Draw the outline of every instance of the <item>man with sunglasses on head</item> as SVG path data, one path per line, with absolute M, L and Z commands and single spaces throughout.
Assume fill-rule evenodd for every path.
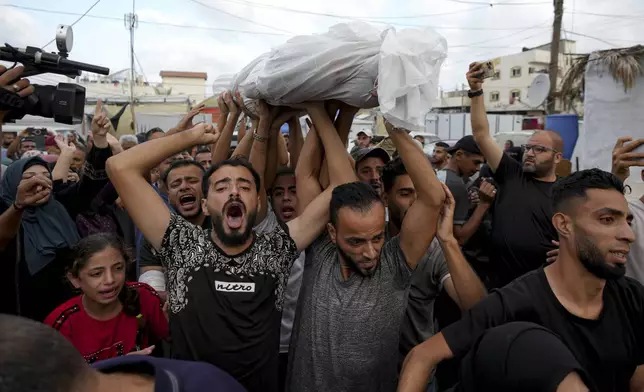
M 523 149 L 522 162 L 512 159 L 496 142 L 490 133 L 484 102 L 482 71 L 480 64 L 472 63 L 466 77 L 470 86 L 472 134 L 493 173 L 493 177 L 498 186 L 495 204 L 492 210 L 491 253 L 492 272 L 490 284 L 494 287 L 501 287 L 518 277 L 541 266 L 546 262 L 547 252 L 554 248 L 558 236 L 552 224 L 551 189 L 557 178 L 555 172 L 557 164 L 562 160 L 563 141 L 557 133 L 550 131 L 537 131 L 530 138 Z

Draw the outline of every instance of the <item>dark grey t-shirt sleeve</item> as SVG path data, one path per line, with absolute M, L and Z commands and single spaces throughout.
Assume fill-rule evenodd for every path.
M 387 241 L 382 248 L 380 260 L 380 268 L 386 273 L 392 274 L 395 278 L 394 281 L 403 286 L 408 285 L 411 281 L 411 276 L 414 271 L 407 263 L 406 258 L 400 246 L 400 237 L 396 236 Z
M 153 248 L 151 244 L 146 240 L 148 239 L 143 238 L 141 249 L 139 253 L 139 261 L 138 259 L 139 268 L 144 267 L 162 267 L 161 260 L 156 256 L 156 252 Z
M 337 254 L 336 249 L 328 234 L 327 230 L 324 230 L 322 234 L 307 247 L 305 254 L 305 265 L 310 266 L 321 263 L 327 263 L 334 262 Z
M 428 257 L 432 260 L 432 278 L 439 290 L 442 290 L 445 280 L 450 277 L 450 273 L 448 267 L 444 254 L 440 245 L 436 239 L 431 243 L 430 249 L 428 253 Z
M 467 191 L 465 184 L 454 181 L 448 181 L 447 185 L 455 200 L 454 223 L 456 225 L 464 225 L 467 221 L 468 213 L 470 208 L 470 204 Z

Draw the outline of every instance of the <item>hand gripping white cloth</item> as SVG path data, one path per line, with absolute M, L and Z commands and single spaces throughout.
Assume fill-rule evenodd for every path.
M 367 23 L 358 21 L 333 25 L 327 33 L 294 37 L 282 45 L 258 57 L 237 74 L 232 86 L 248 99 L 264 99 L 271 105 L 285 105 L 298 104 L 306 101 L 336 99 L 360 108 L 372 108 L 380 105 L 384 116 L 397 126 L 403 126 L 412 131 L 424 130 L 424 116 L 431 108 L 432 99 L 436 97 L 440 66 L 446 57 L 447 47 L 445 39 L 431 29 L 417 30 L 404 30 L 398 33 L 393 28 L 379 29 Z

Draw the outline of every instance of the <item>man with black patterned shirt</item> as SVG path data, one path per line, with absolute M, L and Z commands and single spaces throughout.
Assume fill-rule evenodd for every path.
M 251 392 L 276 392 L 278 388 L 278 359 L 280 320 L 285 288 L 291 266 L 299 254 L 320 234 L 328 220 L 331 193 L 352 171 L 348 160 L 344 159 L 344 147 L 322 103 L 305 106 L 316 127 L 332 131 L 319 133 L 327 153 L 331 185 L 306 206 L 298 217 L 284 224 L 277 225 L 271 232 L 260 234 L 253 231 L 260 201 L 260 176 L 246 161 L 228 160 L 214 164 L 204 176 L 202 209 L 213 219 L 212 231 L 207 231 L 170 212 L 158 195 L 145 179 L 144 174 L 164 158 L 195 145 L 214 144 L 219 138 L 219 133 L 210 125 L 200 124 L 191 129 L 137 146 L 108 162 L 108 172 L 128 212 L 149 241 L 159 252 L 166 267 L 173 357 L 212 363 L 229 372 Z M 273 119 L 262 110 L 257 134 L 265 134 Z M 267 138 L 256 135 L 254 143 L 266 143 Z

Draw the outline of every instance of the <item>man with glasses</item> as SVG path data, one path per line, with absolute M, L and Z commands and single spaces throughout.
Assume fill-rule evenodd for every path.
M 534 133 L 525 145 L 521 163 L 509 157 L 491 136 L 484 103 L 482 71 L 480 64 L 474 63 L 470 67 L 467 77 L 470 87 L 472 132 L 474 138 L 493 173 L 493 177 L 498 186 L 495 205 L 492 210 L 491 251 L 492 274 L 490 284 L 494 287 L 501 287 L 518 277 L 545 264 L 547 251 L 555 248 L 554 242 L 559 238 L 552 224 L 551 189 L 557 178 L 555 171 L 557 165 L 562 159 L 563 141 L 559 135 L 551 131 L 539 131 Z

